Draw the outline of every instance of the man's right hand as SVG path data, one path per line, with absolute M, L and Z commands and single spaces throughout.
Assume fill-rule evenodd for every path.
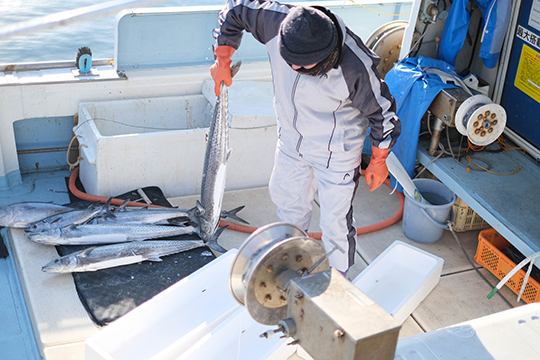
M 214 52 L 214 54 L 216 57 L 215 63 L 210 68 L 211 75 L 215 82 L 215 95 L 219 97 L 220 89 L 220 85 L 223 80 L 226 86 L 232 86 L 232 79 L 230 67 L 232 62 L 231 58 L 235 50 L 232 46 L 223 45 L 217 47 Z
M 373 191 L 383 184 L 383 183 L 389 175 L 389 171 L 386 164 L 386 160 L 390 152 L 390 149 L 380 149 L 372 145 L 372 153 L 370 162 L 365 172 L 365 178 L 367 185 L 371 185 L 369 188 L 370 191 Z

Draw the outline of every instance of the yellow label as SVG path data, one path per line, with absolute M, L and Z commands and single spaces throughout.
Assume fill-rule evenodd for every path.
M 518 67 L 514 85 L 526 94 L 540 103 L 540 53 L 534 50 L 530 47 L 524 44 L 523 47 Z

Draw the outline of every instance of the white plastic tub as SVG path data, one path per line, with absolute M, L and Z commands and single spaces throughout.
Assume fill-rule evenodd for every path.
M 215 99 L 213 84 L 204 83 L 204 94 L 179 96 L 84 103 L 79 103 L 79 125 L 74 128 L 74 133 L 80 136 L 79 143 L 83 145 L 81 149 L 80 178 L 87 193 L 103 196 L 114 196 L 136 189 L 148 186 L 159 186 L 167 197 L 173 197 L 199 194 L 200 190 L 208 129 L 213 114 Z M 272 101 L 272 88 L 269 82 L 237 81 L 229 88 L 230 122 L 230 144 L 232 152 L 228 165 L 226 188 L 230 190 L 267 186 L 272 168 L 277 135 L 275 126 L 276 122 Z M 247 97 L 246 93 L 256 93 L 257 97 Z
M 85 341 L 85 360 L 185 360 L 189 359 L 206 360 L 222 359 L 253 360 L 285 360 L 298 349 L 294 346 L 285 346 L 292 339 L 281 339 L 277 335 L 268 340 L 260 338 L 260 334 L 272 327 L 254 321 L 245 308 L 240 306 L 234 299 L 229 287 L 229 276 L 232 263 L 238 252 L 235 248 L 225 254 L 112 323 Z
M 443 264 L 443 259 L 400 241 L 396 241 L 380 255 L 361 273 L 352 281 L 357 287 L 401 323 L 409 316 L 439 282 Z
M 210 124 L 212 108 L 204 96 L 200 95 L 84 103 L 79 104 L 79 126 L 74 128 L 74 133 L 80 136 L 79 143 L 83 145 L 81 149 L 80 178 L 87 193 L 103 196 L 115 196 L 139 188 L 150 186 L 159 186 L 166 196 L 177 196 L 198 193 L 200 187 L 194 179 L 201 178 L 204 157 L 206 129 Z
M 299 346 L 287 346 L 293 339 L 280 339 L 277 335 L 268 340 L 259 338 L 260 334 L 274 327 L 260 324 L 254 321 L 246 310 L 234 300 L 229 287 L 229 275 L 232 264 L 239 250 L 233 249 L 217 259 L 114 322 L 86 341 L 86 360 L 149 360 L 186 359 L 207 360 L 219 359 L 272 360 L 285 360 L 297 350 L 306 359 L 312 359 Z M 404 243 L 396 241 L 354 280 L 354 284 L 402 323 L 438 282 L 442 265 L 442 259 Z
M 256 322 L 250 315 L 246 308 L 241 308 L 212 331 L 202 338 L 190 348 L 180 355 L 174 360 L 209 360 L 214 359 L 233 360 L 286 360 L 297 350 L 295 346 L 288 346 L 287 343 L 293 342 L 291 338 L 282 338 L 278 335 L 271 337 L 270 339 L 262 338 L 259 335 L 270 329 L 276 328 L 276 326 L 264 325 Z
M 205 337 L 213 330 L 241 308 L 230 293 L 228 279 L 231 266 L 238 250 L 233 249 L 177 283 L 107 326 L 99 332 L 86 340 L 85 360 L 155 360 L 174 359 Z

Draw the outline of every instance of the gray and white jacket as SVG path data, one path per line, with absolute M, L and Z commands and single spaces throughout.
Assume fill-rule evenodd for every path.
M 347 28 L 341 19 L 332 13 L 328 9 L 317 7 L 331 17 L 338 28 L 341 51 L 339 64 L 322 77 L 301 74 L 293 70 L 281 56 L 276 42 L 280 24 L 294 5 L 258 0 L 229 0 L 219 17 L 220 27 L 213 31 L 217 46 L 228 45 L 238 50 L 244 30 L 251 33 L 258 41 L 266 45 L 270 61 L 274 88 L 274 105 L 277 116 L 279 145 L 289 151 L 295 152 L 307 160 L 335 171 L 348 171 L 360 165 L 362 148 L 369 127 L 371 127 L 370 139 L 373 146 L 383 149 L 392 148 L 400 134 L 401 124 L 395 113 L 396 109 L 395 101 L 378 72 L 379 57 L 366 47 L 360 38 Z

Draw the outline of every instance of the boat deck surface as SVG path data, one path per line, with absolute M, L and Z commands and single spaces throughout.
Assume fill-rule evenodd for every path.
M 2 234 L 6 242 L 9 238 L 10 256 L 0 260 L 0 318 L 3 324 L 13 325 L 0 327 L 1 360 L 39 359 L 38 349 L 45 360 L 75 360 L 84 359 L 84 340 L 100 330 L 90 319 L 79 301 L 71 275 L 48 274 L 41 272 L 41 266 L 58 256 L 54 248 L 29 241 L 23 231 L 3 229 Z M 445 231 L 441 239 L 431 244 L 419 244 L 404 237 L 400 222 L 378 231 L 359 236 L 355 264 L 346 276 L 352 280 L 397 239 L 445 259 L 440 282 L 404 323 L 400 333 L 401 338 L 426 332 L 516 307 L 525 304 L 516 302 L 516 295 L 505 287 L 489 301 L 486 297 L 498 280 L 486 270 L 473 262 L 491 283 L 487 284 L 478 274 L 468 261 L 450 232 Z M 24 201 L 53 201 L 58 204 L 69 202 L 65 182 L 69 172 L 62 172 L 25 176 L 23 185 L 7 193 L 0 192 L 0 205 Z M 355 217 L 358 227 L 374 224 L 392 216 L 399 210 L 400 202 L 397 195 L 389 195 L 391 189 L 385 185 L 373 192 L 369 191 L 362 178 L 354 201 Z M 268 195 L 268 188 L 259 188 L 225 192 L 223 209 L 231 209 L 241 205 L 246 205 L 239 215 L 253 226 L 258 227 L 277 221 L 276 210 Z M 249 234 L 227 229 L 218 240 L 225 249 L 239 248 Z M 479 229 L 458 234 L 468 256 L 472 259 L 477 249 Z M 173 204 L 182 208 L 194 206 L 198 195 L 168 199 Z M 318 224 L 319 211 L 315 201 L 310 233 L 320 231 Z M 3 346 L 21 343 L 25 346 Z

